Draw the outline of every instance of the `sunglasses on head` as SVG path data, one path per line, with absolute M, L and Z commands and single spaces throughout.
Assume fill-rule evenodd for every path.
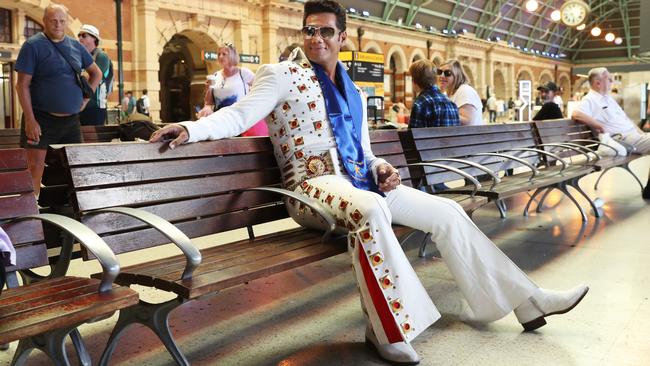
M 336 32 L 336 28 L 325 26 L 321 27 L 309 26 L 304 26 L 301 30 L 302 35 L 306 39 L 310 39 L 317 35 L 323 39 L 330 39 L 335 36 Z
M 453 75 L 452 74 L 451 70 L 444 70 L 438 69 L 437 71 L 437 75 L 439 75 L 439 76 L 444 74 L 445 77 L 449 77 Z

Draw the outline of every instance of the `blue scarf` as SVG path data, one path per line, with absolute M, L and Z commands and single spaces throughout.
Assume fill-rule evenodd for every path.
M 342 65 L 339 61 L 336 68 L 336 81 L 343 87 L 341 92 L 331 80 L 320 65 L 313 64 L 314 71 L 319 80 L 324 97 L 327 112 L 337 144 L 338 153 L 348 174 L 351 178 L 354 186 L 361 189 L 375 192 L 382 195 L 376 184 L 372 173 L 365 161 L 361 140 L 363 112 L 361 97 L 354 84 Z

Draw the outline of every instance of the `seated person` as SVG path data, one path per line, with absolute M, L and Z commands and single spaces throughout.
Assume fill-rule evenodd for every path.
M 399 172 L 390 163 L 373 155 L 369 138 L 365 101 L 338 59 L 339 51 L 347 39 L 345 7 L 331 0 L 309 0 L 304 5 L 302 34 L 304 51 L 296 49 L 288 61 L 260 67 L 250 94 L 236 103 L 198 120 L 168 125 L 152 134 L 151 142 L 174 138 L 168 145 L 173 149 L 184 143 L 234 137 L 265 116 L 285 188 L 312 199 L 325 211 L 336 217 L 339 230 L 346 230 L 353 277 L 357 280 L 364 316 L 367 322 L 365 339 L 383 358 L 393 363 L 417 364 L 420 358 L 410 343 L 414 338 L 441 317 L 402 249 L 391 227 L 392 223 L 410 226 L 430 233 L 469 305 L 466 318 L 488 322 L 502 318 L 513 311 L 525 330 L 534 330 L 546 324 L 545 317 L 569 311 L 585 296 L 589 288 L 581 285 L 567 292 L 550 291 L 539 287 L 529 277 L 480 231 L 457 203 L 400 184 Z M 296 202 L 287 201 L 287 209 L 294 220 L 306 227 L 323 228 L 324 221 Z
M 409 128 L 432 127 L 439 127 L 456 126 L 460 125 L 459 118 L 458 109 L 454 103 L 445 95 L 440 90 L 437 85 L 436 68 L 432 62 L 427 60 L 419 60 L 412 64 L 409 69 L 413 82 L 415 92 L 419 93 L 413 104 L 410 115 Z
M 548 82 L 548 83 L 537 88 L 541 95 L 544 101 L 543 106 L 533 118 L 534 121 L 542 120 L 555 119 L 559 119 L 563 118 L 563 115 L 559 105 L 555 102 L 555 98 L 558 88 L 556 84 L 552 82 Z
M 618 103 L 614 100 L 610 94 L 613 80 L 607 69 L 603 67 L 590 69 L 588 76 L 590 85 L 590 91 L 582 99 L 580 104 L 572 114 L 571 118 L 588 126 L 600 133 L 605 132 L 609 133 L 615 138 L 635 148 L 637 153 L 646 155 L 650 153 L 650 133 L 644 133 L 624 112 Z M 641 196 L 645 199 L 650 199 L 650 171 L 649 178 Z

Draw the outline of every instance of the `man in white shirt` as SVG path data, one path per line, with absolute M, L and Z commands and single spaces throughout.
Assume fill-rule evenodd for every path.
M 590 91 L 582 100 L 579 106 L 571 115 L 572 119 L 585 124 L 600 133 L 607 132 L 617 139 L 627 144 L 634 146 L 637 153 L 646 155 L 650 153 L 650 134 L 642 132 L 636 125 L 624 112 L 618 103 L 614 100 L 610 94 L 613 81 L 607 69 L 603 67 L 591 69 L 589 72 Z M 650 199 L 650 176 L 642 195 L 644 199 Z

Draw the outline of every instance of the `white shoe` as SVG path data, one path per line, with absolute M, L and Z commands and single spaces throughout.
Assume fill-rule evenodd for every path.
M 540 288 L 535 295 L 531 297 L 518 307 L 514 309 L 514 312 L 525 331 L 531 331 L 546 325 L 545 317 L 558 314 L 563 314 L 573 309 L 584 297 L 589 290 L 588 286 L 580 285 L 568 291 L 553 291 Z
M 380 345 L 371 327 L 366 328 L 365 340 L 367 345 L 376 350 L 381 358 L 395 365 L 415 365 L 419 363 L 420 359 L 417 353 L 409 343 L 402 342 L 387 344 L 381 344 Z

